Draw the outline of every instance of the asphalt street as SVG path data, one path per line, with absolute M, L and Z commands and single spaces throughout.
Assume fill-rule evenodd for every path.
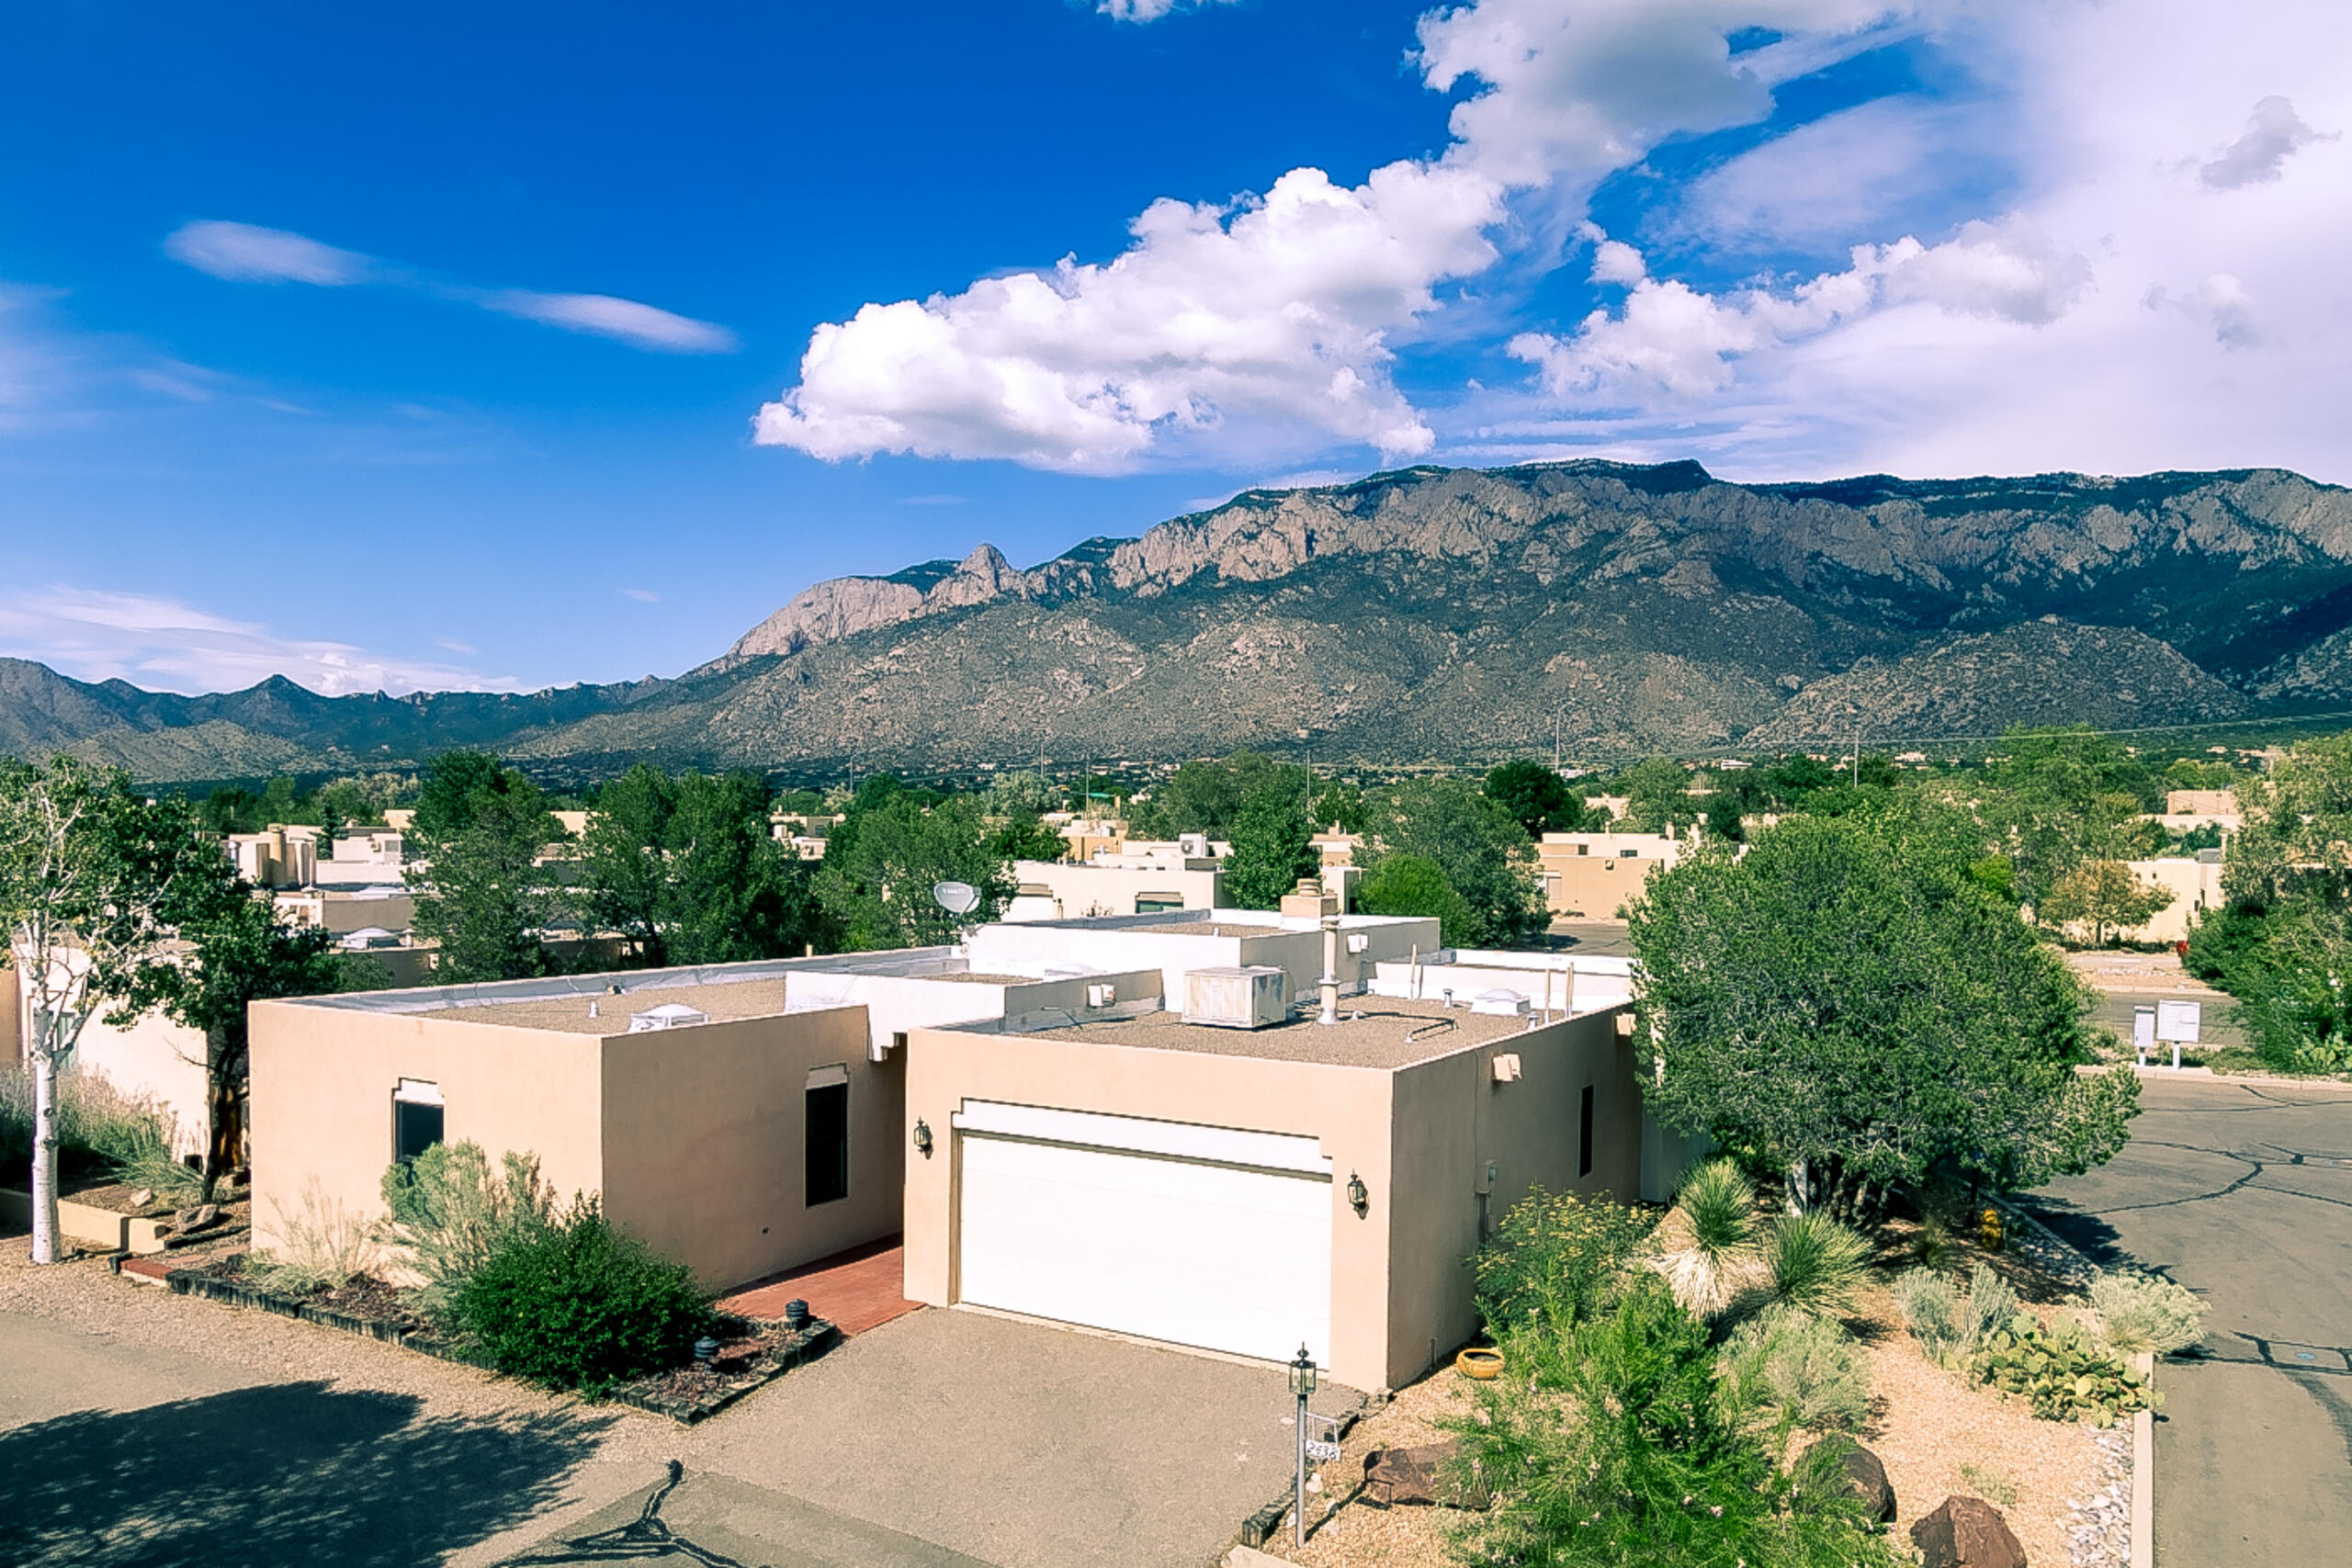
M 2155 1560 L 2160 1568 L 2301 1568 L 2352 1561 L 2352 1089 L 2287 1083 L 2165 1078 L 2146 1080 L 2131 1145 L 2109 1166 L 2043 1190 L 2032 1205 L 2057 1231 L 2107 1267 L 2144 1267 L 2196 1291 L 2210 1306 L 2203 1345 L 2158 1367 L 2166 1407 L 2155 1425 Z

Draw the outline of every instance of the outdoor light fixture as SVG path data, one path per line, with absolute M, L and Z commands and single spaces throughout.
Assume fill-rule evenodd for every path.
M 1309 1396 L 1316 1391 L 1317 1368 L 1304 1342 L 1296 1357 L 1288 1365 L 1290 1388 L 1296 1399 L 1295 1429 L 1296 1451 L 1293 1517 L 1295 1546 L 1303 1548 L 1306 1540 L 1306 1474 L 1308 1441 L 1306 1435 Z
M 913 1147 L 927 1159 L 932 1155 L 933 1146 L 933 1134 L 925 1121 L 919 1119 L 914 1127 L 912 1134 Z
M 1352 1171 L 1345 1190 L 1348 1201 L 1360 1216 L 1365 1213 L 1368 1205 L 1368 1190 L 1358 1174 Z

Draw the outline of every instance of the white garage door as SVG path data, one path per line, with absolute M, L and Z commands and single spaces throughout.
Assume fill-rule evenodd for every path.
M 960 1296 L 965 1302 L 1155 1338 L 1272 1359 L 1289 1360 L 1303 1342 L 1318 1363 L 1329 1365 L 1332 1185 L 1329 1167 L 1314 1139 L 973 1101 L 955 1120 L 961 1132 Z

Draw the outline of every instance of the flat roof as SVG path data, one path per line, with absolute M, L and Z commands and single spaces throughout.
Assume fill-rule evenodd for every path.
M 666 987 L 655 993 L 612 995 L 594 992 L 559 997 L 538 997 L 435 1009 L 413 1016 L 488 1025 L 600 1035 L 626 1033 L 631 1015 L 678 1003 L 707 1015 L 711 1021 L 730 1021 L 842 1006 L 837 999 L 790 1006 L 786 979 L 775 977 L 727 983 Z M 592 1003 L 598 1008 L 597 1017 L 587 1013 Z
M 1031 1036 L 1137 1048 L 1383 1069 L 1398 1068 L 1524 1034 L 1528 1026 L 1526 1018 L 1474 1013 L 1465 1003 L 1446 1009 L 1441 1001 L 1368 997 L 1342 998 L 1336 1024 L 1318 1025 L 1312 1010 L 1299 1011 L 1286 1023 L 1252 1031 L 1185 1023 L 1179 1012 L 1153 1011 L 1125 1020 L 1082 1022 L 1074 1026 L 1029 1032 Z

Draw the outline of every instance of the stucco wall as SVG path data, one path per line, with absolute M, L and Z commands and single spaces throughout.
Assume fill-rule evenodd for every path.
M 1214 919 L 1198 922 L 1202 931 L 1089 929 L 1057 925 L 998 925 L 974 932 L 969 952 L 974 968 L 984 971 L 1001 966 L 1084 964 L 1102 970 L 1159 968 L 1167 1006 L 1180 1012 L 1184 1005 L 1184 974 L 1202 968 L 1240 965 L 1271 965 L 1286 970 L 1294 1001 L 1309 995 L 1323 965 L 1320 929 L 1284 930 L 1269 923 L 1225 923 Z M 1343 989 L 1353 994 L 1377 961 L 1434 952 L 1440 944 L 1436 919 L 1384 919 L 1344 917 L 1338 976 Z M 1368 943 L 1363 954 L 1347 953 L 1345 937 L 1361 932 Z M 1272 917 L 1253 912 L 1254 921 L 1270 921 Z M 1222 935 L 1206 934 L 1217 926 Z
M 903 1068 L 896 1061 L 876 1065 L 867 1061 L 867 1017 L 858 1006 L 616 1036 L 604 1042 L 602 1070 L 603 1190 L 607 1216 L 664 1256 L 686 1263 L 714 1289 L 740 1284 L 896 1232 L 901 1222 Z M 838 1064 L 849 1077 L 851 1179 L 848 1197 L 810 1209 L 805 1201 L 806 1096 L 809 1069 Z
M 125 1093 L 153 1099 L 168 1111 L 175 1123 L 175 1153 L 185 1154 L 204 1149 L 208 1139 L 207 1039 L 201 1032 L 176 1023 L 159 1012 L 148 1014 L 121 1028 L 107 1024 L 101 1014 L 86 1023 L 72 1062 L 77 1071 L 102 1076 Z
M 547 1179 L 563 1195 L 602 1188 L 600 1037 L 281 1002 L 259 1002 L 249 1010 L 251 1043 L 250 1134 L 253 1148 L 256 1245 L 276 1246 L 279 1213 L 297 1213 L 307 1179 L 317 1178 L 323 1196 L 363 1216 L 381 1214 L 380 1180 L 392 1157 L 392 1096 L 399 1078 L 435 1082 L 446 1097 L 445 1137 L 481 1144 L 494 1163 L 508 1149 L 535 1152 Z
M 1640 1179 L 1642 1114 L 1630 1038 L 1620 1033 L 1621 1009 L 1573 1019 L 1411 1067 L 1396 1074 L 1392 1168 L 1400 1197 L 1390 1216 L 1389 1386 L 1401 1386 L 1474 1336 L 1477 1325 L 1467 1260 L 1480 1243 L 1482 1216 L 1490 1227 L 1533 1189 L 1635 1198 Z M 1592 1172 L 1579 1178 L 1577 1140 L 1581 1091 L 1588 1083 L 1596 1087 Z M 1508 1052 L 1521 1056 L 1521 1076 L 1517 1082 L 1495 1082 L 1492 1059 Z
M 906 1290 L 909 1298 L 942 1306 L 956 1301 L 953 1247 L 960 1143 L 951 1120 L 967 1098 L 1315 1137 L 1332 1164 L 1331 1373 L 1343 1382 L 1368 1389 L 1388 1386 L 1386 1211 L 1390 1202 L 1389 1075 L 1386 1071 L 1106 1045 L 1069 1040 L 924 1030 L 910 1040 L 904 1142 L 918 1117 L 933 1129 L 934 1153 L 909 1158 L 905 1183 Z M 1361 1173 L 1374 1197 L 1361 1220 L 1345 1201 L 1349 1172 Z
M 1211 909 L 1219 904 L 1223 883 L 1222 872 L 1188 870 L 1182 867 L 1128 867 L 1053 862 L 1022 861 L 1014 863 L 1014 878 L 1019 883 L 1049 886 L 1057 907 L 1052 914 L 1038 914 L 1032 919 L 1066 919 L 1136 913 L 1136 899 L 1144 893 L 1177 895 L 1185 909 Z

